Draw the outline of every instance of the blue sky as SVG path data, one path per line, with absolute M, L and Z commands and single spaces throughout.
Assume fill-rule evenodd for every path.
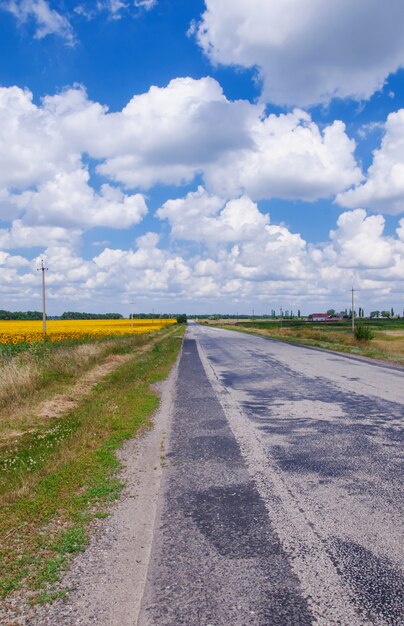
M 358 304 L 369 310 L 391 308 L 403 312 L 404 248 L 404 6 L 400 0 L 391 0 L 387 7 L 381 0 L 330 0 L 326 4 L 317 0 L 136 0 L 0 0 L 0 307 L 13 310 L 40 308 L 39 258 L 47 258 L 49 314 L 67 310 L 118 311 L 126 315 L 134 302 L 137 311 L 250 312 L 266 313 L 278 308 L 307 312 L 349 307 L 351 285 L 358 289 Z

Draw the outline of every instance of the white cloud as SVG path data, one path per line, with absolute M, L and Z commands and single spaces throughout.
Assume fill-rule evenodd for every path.
M 68 245 L 73 246 L 77 244 L 82 232 L 81 230 L 69 229 L 56 226 L 31 226 L 24 224 L 22 220 L 18 219 L 13 221 L 10 228 L 0 229 L 0 248 L 8 249 L 21 248 L 43 247 L 54 245 Z
M 46 0 L 8 0 L 2 4 L 2 8 L 14 15 L 19 22 L 23 23 L 30 19 L 34 21 L 36 26 L 35 39 L 42 39 L 49 35 L 54 34 L 64 38 L 69 45 L 75 44 L 75 38 L 72 27 L 68 19 L 50 7 Z
M 337 230 L 331 232 L 332 246 L 336 256 L 336 260 L 339 267 L 358 268 L 382 268 L 390 267 L 393 263 L 394 247 L 390 238 L 383 238 L 385 219 L 380 215 L 368 216 L 363 209 L 357 209 L 353 211 L 341 214 L 337 222 Z
M 141 194 L 126 195 L 117 188 L 106 184 L 102 185 L 100 193 L 96 193 L 89 185 L 89 176 L 88 171 L 82 168 L 69 173 L 63 172 L 53 178 L 39 185 L 36 191 L 27 191 L 13 199 L 18 206 L 20 210 L 24 210 L 24 222 L 32 224 L 57 225 L 68 227 L 90 228 L 94 226 L 103 226 L 120 229 L 128 228 L 140 222 L 147 212 L 147 208 L 144 198 Z
M 158 182 L 177 184 L 191 180 L 205 165 L 222 153 L 251 145 L 249 127 L 261 109 L 245 101 L 230 102 L 226 99 L 219 84 L 212 78 L 193 79 L 189 78 L 179 78 L 171 81 L 165 88 L 151 87 L 147 93 L 133 97 L 121 113 L 105 116 L 101 121 L 107 132 L 101 137 L 96 132 L 87 148 L 92 155 L 107 160 L 98 168 L 101 173 L 130 186 L 146 188 Z
M 74 8 L 74 12 L 85 17 L 90 20 L 96 17 L 100 13 L 107 12 L 111 20 L 118 20 L 122 18 L 125 12 L 129 13 L 131 10 L 135 10 L 135 14 L 144 11 L 149 11 L 157 5 L 157 0 L 131 0 L 126 1 L 122 0 L 98 0 L 91 4 L 88 2 L 82 5 L 78 5 Z
M 25 258 L 21 256 L 17 255 L 12 255 L 6 252 L 0 250 L 0 266 L 14 268 L 25 267 L 29 266 L 29 261 Z
M 217 196 L 208 193 L 200 186 L 196 192 L 190 192 L 186 197 L 167 201 L 157 212 L 157 216 L 170 222 L 172 237 L 179 240 L 202 242 L 211 245 L 226 242 L 231 242 L 255 239 L 268 221 L 268 217 L 260 213 L 256 205 L 247 197 L 243 197 L 226 202 Z
M 134 4 L 136 7 L 144 9 L 148 11 L 157 5 L 157 0 L 134 0 Z
M 211 78 L 199 79 L 182 78 L 173 80 L 164 88 L 152 87 L 147 93 L 135 96 L 121 112 L 111 113 L 100 104 L 89 100 L 83 88 L 78 87 L 44 98 L 42 106 L 35 105 L 29 92 L 14 88 L 0 90 L 0 205 L 6 211 L 9 194 L 29 189 L 32 204 L 52 188 L 77 184 L 76 192 L 84 197 L 85 172 L 82 165 L 83 154 L 98 161 L 98 173 L 130 188 L 147 189 L 158 183 L 175 184 L 192 181 L 197 174 L 203 175 L 209 191 L 225 198 L 246 194 L 254 199 L 278 197 L 308 200 L 329 196 L 360 182 L 361 174 L 353 156 L 355 144 L 346 134 L 344 125 L 337 121 L 321 130 L 305 112 L 296 110 L 286 115 L 263 115 L 263 108 L 245 101 L 228 101 L 219 84 Z
M 76 87 L 45 98 L 40 106 L 33 103 L 31 93 L 15 88 L 0 90 L 0 219 L 6 222 L 0 232 L 4 276 L 0 272 L 0 291 L 18 301 L 35 297 L 38 281 L 35 263 L 28 268 L 29 259 L 14 254 L 14 249 L 38 247 L 48 253 L 50 296 L 56 302 L 99 302 L 104 311 L 109 302 L 130 301 L 132 295 L 143 301 L 186 302 L 209 302 L 254 301 L 286 303 L 323 302 L 345 298 L 353 279 L 360 279 L 370 297 L 383 287 L 384 293 L 398 293 L 404 276 L 404 223 L 400 223 L 395 236 L 385 236 L 382 216 L 368 216 L 363 210 L 347 211 L 341 216 L 327 243 L 308 244 L 300 234 L 272 221 L 256 204 L 257 199 L 270 197 L 311 199 L 329 196 L 360 182 L 362 176 L 353 156 L 355 145 L 339 121 L 320 129 L 306 112 L 296 110 L 284 115 L 264 115 L 262 105 L 227 100 L 217 82 L 210 78 L 198 80 L 183 78 L 134 97 L 121 112 L 111 113 L 98 102 L 91 102 L 82 88 Z M 160 220 L 167 220 L 171 249 L 161 244 L 155 232 L 137 238 L 133 249 L 116 249 L 110 244 L 92 259 L 81 259 L 79 252 L 83 232 L 94 227 L 128 228 L 139 223 L 148 211 L 143 195 L 120 190 L 119 183 L 147 188 L 160 181 L 174 183 L 191 179 L 198 174 L 206 183 L 185 196 L 166 200 L 157 213 Z M 368 182 L 377 170 L 388 172 L 392 162 L 400 162 L 402 122 L 400 111 L 388 118 L 384 140 L 368 173 Z M 94 186 L 90 172 L 95 165 L 115 182 Z M 99 237 L 114 240 L 107 232 Z M 401 189 L 399 179 L 393 195 Z
M 251 129 L 251 136 L 255 147 L 226 154 L 205 168 L 205 179 L 208 187 L 225 196 L 246 193 L 255 199 L 276 197 L 280 198 L 314 200 L 323 197 L 327 197 L 360 181 L 362 176 L 354 158 L 355 142 L 346 136 L 345 125 L 337 120 L 321 131 L 307 113 L 297 109 L 288 114 L 272 115 L 257 121 Z
M 384 219 L 380 216 L 368 216 L 364 210 L 348 211 L 342 214 L 327 243 L 309 244 L 298 234 L 279 224 L 274 224 L 251 203 L 251 215 L 256 211 L 255 220 L 263 219 L 261 229 L 251 239 L 240 230 L 236 241 L 231 237 L 212 247 L 211 236 L 216 233 L 214 224 L 222 219 L 226 205 L 207 210 L 204 214 L 211 227 L 206 226 L 195 247 L 188 244 L 189 240 L 174 239 L 172 250 L 162 247 L 157 234 L 152 232 L 137 238 L 133 249 L 106 248 L 92 259 L 83 259 L 69 241 L 55 231 L 44 254 L 48 268 L 47 281 L 49 288 L 50 310 L 72 308 L 75 302 L 80 302 L 80 308 L 105 310 L 112 309 L 128 313 L 128 303 L 135 301 L 135 310 L 149 310 L 159 302 L 164 310 L 188 309 L 217 311 L 228 308 L 269 312 L 271 308 L 300 308 L 308 312 L 321 308 L 349 306 L 350 289 L 353 283 L 358 289 L 358 306 L 373 306 L 371 302 L 386 302 L 385 306 L 400 306 L 404 271 L 404 219 L 400 223 L 395 236 L 384 236 Z M 40 283 L 37 270 L 39 258 L 31 260 L 2 251 L 0 255 L 0 291 L 9 302 L 28 302 L 31 308 L 40 295 Z M 183 220 L 191 225 L 196 213 L 183 211 Z M 198 203 L 198 197 L 185 197 L 188 208 Z M 196 241 L 189 227 L 180 236 Z M 209 203 L 209 195 L 198 189 L 199 205 L 204 197 Z M 174 230 L 178 214 L 170 214 Z M 24 236 L 32 238 L 32 233 L 26 232 Z
M 45 107 L 39 107 L 32 103 L 32 95 L 29 91 L 14 87 L 0 88 L 0 187 L 7 187 L 13 189 L 21 189 L 43 181 L 60 171 L 75 167 L 79 161 L 79 154 L 73 150 L 66 139 L 62 136 L 58 127 L 58 117 L 49 113 Z
M 336 200 L 340 205 L 350 208 L 361 206 L 377 211 L 382 211 L 383 213 L 398 214 L 404 212 L 404 108 L 389 115 L 385 125 L 385 132 L 380 148 L 373 152 L 373 162 L 367 173 L 366 181 L 361 185 L 351 190 L 338 194 Z
M 262 107 L 243 101 L 232 102 L 226 99 L 219 84 L 211 78 L 199 79 L 182 78 L 173 80 L 164 88 L 153 87 L 146 93 L 134 97 L 121 113 L 110 114 L 99 104 L 90 102 L 82 90 L 70 90 L 60 95 L 46 98 L 45 105 L 48 111 L 58 118 L 61 129 L 77 151 L 86 151 L 93 157 L 101 160 L 98 172 L 130 187 L 149 188 L 157 183 L 176 184 L 191 181 L 199 172 L 203 175 L 210 190 L 226 198 L 245 193 L 256 199 L 274 197 L 308 199 L 327 197 L 360 181 L 361 173 L 354 159 L 355 142 L 346 135 L 344 123 L 336 121 L 321 131 L 308 114 L 298 109 L 288 114 L 264 116 Z
M 213 63 L 246 67 L 258 67 L 263 83 L 263 97 L 274 103 L 306 106 L 316 103 L 324 103 L 334 97 L 365 99 L 382 87 L 388 75 L 404 65 L 404 41 L 402 34 L 404 7 L 402 0 L 390 0 L 387 4 L 382 0 L 290 0 L 233 0 L 230 8 L 228 0 L 205 0 L 206 8 L 197 31 L 197 37 L 200 45 Z
M 221 199 L 206 192 L 203 188 L 199 187 L 197 191 L 188 194 L 183 198 L 167 201 L 157 212 L 159 219 L 168 219 L 171 227 L 171 234 L 173 239 L 203 243 L 210 252 L 217 257 L 213 259 L 199 259 L 196 264 L 197 276 L 214 276 L 221 272 L 226 274 L 226 281 L 240 278 L 259 281 L 278 276 L 301 278 L 304 273 L 302 259 L 306 254 L 306 244 L 298 234 L 290 233 L 286 227 L 270 224 L 268 215 L 261 213 L 256 204 L 249 198 L 245 196 L 225 202 Z
M 53 98 L 45 98 L 43 106 L 36 106 L 32 101 L 32 94 L 16 87 L 0 89 L 0 217 L 4 220 L 15 221 L 11 229 L 2 231 L 3 244 L 10 248 L 15 241 L 17 247 L 29 245 L 30 236 L 25 233 L 33 233 L 34 226 L 43 226 L 45 230 L 36 229 L 32 245 L 44 245 L 46 239 L 40 242 L 42 234 L 47 234 L 46 228 L 59 227 L 61 232 L 52 230 L 51 240 L 65 238 L 64 228 L 82 229 L 103 226 L 114 228 L 127 228 L 140 222 L 148 211 L 142 194 L 125 194 L 118 187 L 103 183 L 98 192 L 92 187 L 88 170 L 82 165 L 83 145 L 77 133 L 86 134 L 78 122 L 75 137 L 68 126 L 63 126 L 63 117 L 68 111 L 71 116 L 77 111 L 94 117 L 103 113 L 104 109 L 99 105 L 88 102 L 82 89 L 73 89 Z

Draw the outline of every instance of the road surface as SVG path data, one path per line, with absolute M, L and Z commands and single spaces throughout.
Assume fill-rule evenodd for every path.
M 404 624 L 404 582 L 402 457 L 404 388 L 404 372 L 398 368 L 374 364 L 323 351 L 285 344 L 235 332 L 189 325 L 181 358 L 171 428 L 165 457 L 163 481 L 146 586 L 139 618 L 139 626 L 318 625 L 328 626 L 395 625 Z

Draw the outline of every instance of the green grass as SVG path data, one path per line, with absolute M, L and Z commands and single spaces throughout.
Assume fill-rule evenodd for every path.
M 79 407 L 50 424 L 48 428 L 27 436 L 15 452 L 15 463 L 10 459 L 14 449 L 0 451 L 0 460 L 3 464 L 3 476 L 0 486 L 0 535 L 2 542 L 0 553 L 0 595 L 4 598 L 21 590 L 34 590 L 33 601 L 47 601 L 55 591 L 52 587 L 66 567 L 72 555 L 85 549 L 88 538 L 88 525 L 92 518 L 107 516 L 108 505 L 119 496 L 122 486 L 116 475 L 120 465 L 115 452 L 125 441 L 150 424 L 150 417 L 160 401 L 149 385 L 166 377 L 177 356 L 181 344 L 183 329 L 178 328 L 162 338 L 161 342 L 148 351 L 134 355 L 132 359 L 120 366 L 93 389 L 91 396 L 86 398 Z

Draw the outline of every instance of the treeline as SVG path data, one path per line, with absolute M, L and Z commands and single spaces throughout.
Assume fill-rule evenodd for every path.
M 28 311 L 24 312 L 20 311 L 12 312 L 5 310 L 0 310 L 0 320 L 42 320 L 42 312 L 36 311 Z
M 157 313 L 134 313 L 129 315 L 129 318 L 132 319 L 173 319 L 179 316 L 177 315 L 179 314 Z
M 52 317 L 52 319 L 71 320 L 87 320 L 110 319 L 122 319 L 122 315 L 118 313 L 110 313 L 100 314 L 80 312 L 74 312 L 68 311 L 70 312 L 64 312 L 61 316 L 57 317 Z
M 80 320 L 113 319 L 120 319 L 124 316 L 118 313 L 97 314 L 81 312 L 65 312 L 60 316 L 47 316 L 47 319 L 52 320 Z M 42 312 L 38 311 L 29 311 L 25 312 L 19 311 L 13 312 L 5 310 L 0 310 L 0 320 L 25 320 L 29 321 L 34 320 L 42 320 Z

